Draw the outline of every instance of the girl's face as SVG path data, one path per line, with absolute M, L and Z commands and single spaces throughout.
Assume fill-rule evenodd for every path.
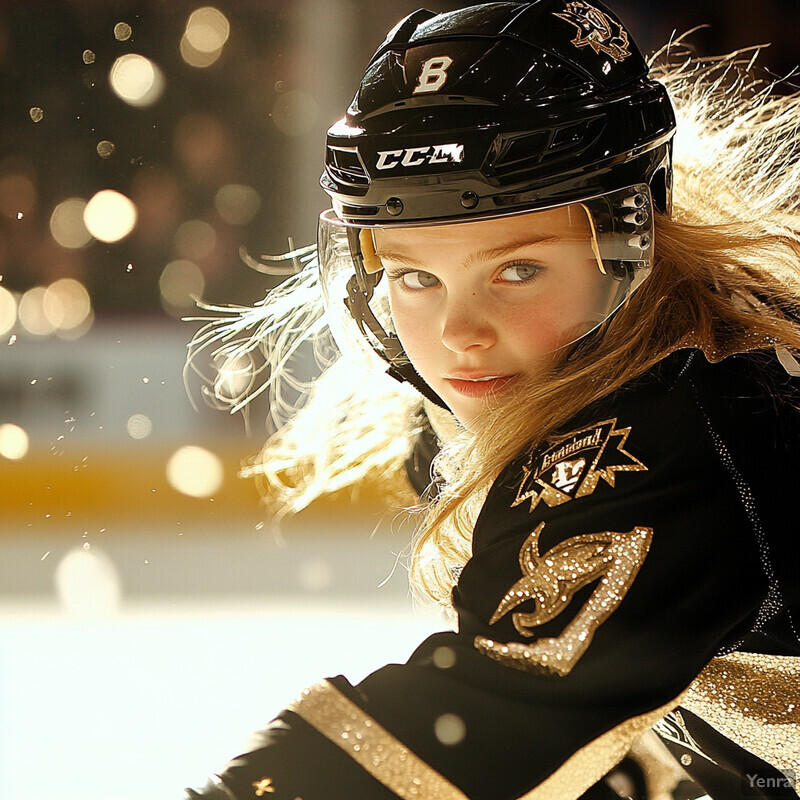
M 486 406 L 487 400 L 509 388 L 516 380 L 538 375 L 558 361 L 560 349 L 596 326 L 604 317 L 616 284 L 599 269 L 587 213 L 580 205 L 498 219 L 427 227 L 374 230 L 375 247 L 388 279 L 391 310 L 397 333 L 415 369 L 467 428 Z

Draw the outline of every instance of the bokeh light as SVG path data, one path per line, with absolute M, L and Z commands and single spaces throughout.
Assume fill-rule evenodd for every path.
M 27 453 L 29 449 L 29 439 L 28 435 L 24 429 L 12 423 L 0 424 L 0 455 L 11 460 L 18 460 L 23 458 Z
M 32 107 L 29 112 L 30 117 L 32 121 L 36 123 L 40 122 L 43 118 L 44 114 L 43 110 L 39 107 Z
M 209 497 L 219 490 L 223 483 L 224 477 L 223 465 L 219 457 L 207 449 L 196 446 L 184 446 L 175 451 L 169 459 L 167 464 L 166 471 L 167 480 L 176 491 L 189 496 L 199 498 Z
M 173 147 L 178 157 L 185 165 L 194 180 L 206 182 L 216 178 L 223 170 L 230 156 L 231 142 L 221 121 L 212 115 L 203 113 L 189 113 L 182 116 L 176 124 L 173 135 Z
M 304 590 L 310 592 L 321 592 L 330 588 L 333 582 L 334 575 L 331 565 L 326 561 L 319 559 L 308 559 L 300 564 L 297 574 L 297 583 Z
M 439 646 L 434 650 L 432 658 L 434 665 L 440 669 L 451 669 L 456 663 L 457 659 L 456 652 L 453 648 L 446 646 Z
M 111 142 L 107 140 L 103 140 L 97 143 L 96 149 L 96 153 L 103 158 L 109 158 L 113 153 L 115 149 L 115 145 Z
M 138 54 L 127 54 L 118 58 L 114 63 L 109 74 L 109 81 L 112 88 L 118 97 L 130 105 L 138 107 L 150 106 L 160 98 L 165 87 L 163 74 L 158 66 L 149 59 Z
M 130 25 L 124 22 L 118 22 L 114 28 L 114 35 L 117 40 L 122 41 L 127 41 L 132 36 L 132 29 Z
M 210 224 L 201 220 L 188 220 L 180 225 L 175 233 L 174 244 L 176 252 L 185 258 L 196 261 L 201 260 L 210 255 L 216 246 L 217 238 L 216 232 Z
M 227 184 L 219 189 L 215 196 L 215 207 L 221 218 L 226 222 L 233 225 L 245 225 L 251 221 L 261 206 L 261 198 L 253 187 L 241 184 Z
M 318 118 L 319 110 L 317 102 L 310 94 L 297 90 L 290 90 L 279 95 L 272 109 L 272 119 L 275 125 L 280 131 L 289 136 L 300 136 L 310 131 Z
M 434 726 L 434 732 L 437 739 L 443 744 L 447 746 L 453 746 L 462 742 L 466 734 L 466 726 L 462 718 L 455 714 L 451 713 L 446 713 L 437 717 Z
M 25 292 L 19 302 L 18 313 L 20 323 L 27 332 L 36 336 L 46 336 L 55 332 L 57 326 L 47 317 L 44 308 L 44 300 L 47 289 L 42 286 L 35 286 Z
M 205 68 L 211 66 L 220 58 L 224 46 L 230 36 L 230 23 L 224 14 L 216 8 L 208 6 L 197 9 L 189 16 L 184 34 L 180 43 L 181 56 L 188 65 L 198 68 Z
M 175 309 L 182 312 L 195 306 L 196 298 L 202 295 L 205 287 L 205 280 L 202 272 L 192 261 L 181 259 L 169 263 L 163 270 L 159 279 L 159 287 L 163 303 L 168 310 Z
M 0 287 L 0 337 L 11 331 L 16 322 L 17 314 L 17 302 L 15 296 L 9 291 L 3 287 Z
M 47 287 L 43 296 L 42 303 L 43 312 L 55 329 L 66 331 L 77 329 L 84 325 L 92 310 L 90 297 L 88 291 L 79 281 L 69 278 L 64 278 L 56 281 Z
M 230 25 L 228 20 L 222 12 L 212 6 L 208 6 L 194 10 L 188 19 L 185 33 L 188 40 L 194 49 L 201 52 L 208 53 L 221 49 L 227 41 L 230 34 Z
M 85 199 L 74 197 L 63 201 L 56 206 L 51 215 L 49 224 L 51 234 L 57 243 L 63 247 L 70 249 L 78 249 L 87 245 L 91 240 L 91 235 L 84 220 L 84 215 L 87 204 Z
M 126 428 L 128 435 L 135 440 L 141 440 L 147 438 L 152 432 L 152 422 L 149 417 L 143 414 L 134 414 L 127 420 Z
M 124 195 L 113 190 L 102 190 L 93 196 L 87 204 L 83 216 L 84 223 L 89 232 L 98 240 L 109 243 L 119 241 L 128 235 L 136 225 L 137 213 L 136 207 L 132 201 Z
M 59 563 L 55 573 L 55 584 L 61 604 L 68 613 L 80 616 L 106 616 L 116 611 L 120 605 L 121 593 L 120 580 L 115 566 L 108 556 L 86 544 L 81 548 L 76 548 L 67 553 Z
M 83 51 L 82 57 L 83 63 L 87 65 L 94 63 L 96 59 L 95 53 L 91 49 L 87 49 Z
M 32 181 L 27 176 L 16 174 L 9 174 L 0 178 L 0 214 L 12 218 L 19 219 L 30 212 L 35 205 L 37 197 L 36 189 Z
M 218 61 L 222 53 L 222 49 L 208 53 L 201 52 L 194 49 L 185 34 L 180 41 L 180 52 L 183 59 L 188 65 L 197 68 L 205 68 L 210 66 Z

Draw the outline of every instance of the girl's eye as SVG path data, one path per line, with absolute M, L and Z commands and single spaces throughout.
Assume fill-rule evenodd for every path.
M 516 264 L 505 267 L 499 274 L 500 278 L 505 282 L 516 282 L 520 283 L 525 282 L 535 277 L 542 269 L 534 264 Z
M 438 278 L 429 272 L 419 270 L 406 272 L 399 276 L 401 281 L 407 288 L 414 289 L 421 289 L 433 287 L 439 284 Z

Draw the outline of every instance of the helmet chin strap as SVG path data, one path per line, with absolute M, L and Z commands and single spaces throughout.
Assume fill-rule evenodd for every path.
M 348 311 L 355 321 L 363 337 L 369 342 L 378 341 L 380 348 L 373 345 L 373 349 L 388 365 L 387 374 L 400 382 L 406 382 L 412 385 L 427 399 L 443 409 L 450 411 L 447 405 L 428 385 L 414 368 L 404 351 L 400 340 L 394 335 L 387 333 L 375 316 L 369 304 L 374 292 L 374 288 L 380 280 L 383 271 L 370 275 L 360 274 L 358 268 L 356 273 L 349 278 L 347 285 L 347 295 L 344 301 Z
M 347 281 L 347 293 L 344 302 L 350 314 L 356 323 L 363 337 L 369 342 L 376 342 L 381 346 L 373 348 L 378 355 L 389 364 L 387 374 L 400 382 L 408 382 L 418 390 L 425 398 L 446 410 L 450 410 L 444 401 L 435 393 L 414 368 L 407 356 L 398 337 L 387 332 L 376 317 L 370 306 L 374 291 L 383 274 L 383 268 L 368 270 L 362 248 L 362 241 L 367 238 L 372 243 L 371 231 L 368 237 L 360 237 L 360 230 L 352 227 L 347 229 L 348 242 L 355 267 L 355 272 Z M 378 261 L 373 247 L 366 257 L 372 259 L 371 265 Z

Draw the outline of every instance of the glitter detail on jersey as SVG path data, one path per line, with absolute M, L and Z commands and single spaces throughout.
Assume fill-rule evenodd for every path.
M 268 793 L 275 793 L 276 790 L 271 777 L 265 777 L 259 781 L 252 783 L 256 797 L 262 797 Z
M 521 670 L 563 676 L 569 673 L 588 647 L 596 630 L 617 608 L 632 584 L 648 552 L 652 538 L 652 528 L 638 527 L 625 533 L 607 532 L 580 535 L 564 540 L 540 556 L 538 546 L 541 533 L 545 526 L 543 521 L 527 538 L 519 552 L 519 562 L 523 577 L 508 590 L 489 621 L 492 625 L 522 603 L 531 600 L 537 605 L 533 612 L 515 612 L 511 615 L 514 626 L 524 637 L 534 636 L 532 628 L 553 620 L 565 610 L 578 590 L 595 580 L 599 581 L 591 596 L 558 637 L 543 637 L 529 644 L 515 642 L 499 643 L 482 636 L 475 636 L 474 645 L 479 652 L 504 664 Z
M 434 797 L 438 800 L 469 800 L 460 790 L 413 752 L 328 681 L 323 681 L 303 691 L 289 708 L 344 751 L 371 775 L 404 800 L 421 800 Z
M 768 582 L 768 590 L 751 630 L 758 631 L 783 609 L 783 594 L 773 566 L 769 542 L 763 528 L 754 495 L 751 488 L 740 472 L 730 452 L 722 438 L 717 432 L 705 410 L 701 408 L 710 435 L 722 464 L 731 476 L 755 537 L 763 570 Z M 721 657 L 733 651 L 739 646 L 740 642 L 719 651 L 716 655 Z M 795 629 L 790 616 L 790 625 L 796 638 L 800 641 L 800 637 Z M 694 381 L 690 381 L 692 388 L 697 391 Z
M 690 686 L 682 705 L 712 726 L 723 735 L 784 773 L 800 776 L 800 658 L 739 652 L 713 659 Z
M 606 14 L 588 3 L 580 0 L 576 2 L 567 2 L 564 12 L 560 13 L 553 12 L 555 16 L 564 20 L 575 26 L 578 30 L 577 36 L 570 41 L 579 49 L 589 46 L 597 53 L 603 52 L 618 62 L 630 57 L 629 38 L 626 31 Z
M 663 739 L 671 742 L 689 750 L 716 765 L 718 764 L 707 754 L 701 749 L 688 730 L 679 710 L 674 710 L 654 726 L 656 733 Z M 683 755 L 680 760 L 683 764 Z
M 559 442 L 542 453 L 535 455 L 523 469 L 523 477 L 512 505 L 517 506 L 530 498 L 530 511 L 534 510 L 541 500 L 551 507 L 594 493 L 601 478 L 611 487 L 616 487 L 616 472 L 647 471 L 647 467 L 639 460 L 624 449 L 631 427 L 616 429 L 616 417 L 582 430 Z

